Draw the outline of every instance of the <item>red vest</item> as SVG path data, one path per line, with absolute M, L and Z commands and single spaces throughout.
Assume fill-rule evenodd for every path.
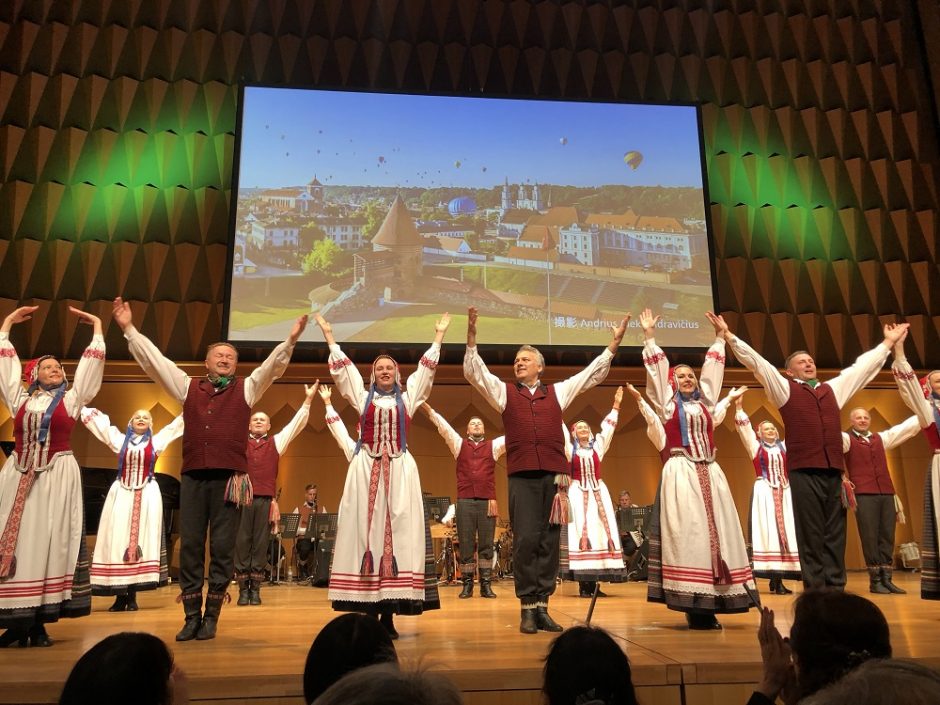
M 70 450 L 70 437 L 76 420 L 68 416 L 63 399 L 54 410 L 50 419 L 49 429 L 45 444 L 42 448 L 38 465 L 43 465 L 57 453 Z M 16 413 L 14 421 L 14 431 L 15 449 L 20 467 L 27 467 L 27 458 L 38 443 L 38 427 L 43 414 L 35 412 L 26 413 L 26 406 L 28 402 L 24 402 Z
M 279 455 L 273 438 L 267 436 L 259 440 L 252 439 L 250 435 L 247 444 L 247 468 L 253 491 L 254 497 L 273 497 L 276 493 L 276 482 L 279 465 Z
M 507 402 L 502 414 L 506 440 L 507 473 L 511 474 L 522 471 L 539 470 L 555 473 L 570 474 L 570 466 L 564 452 L 564 445 L 562 413 L 552 386 L 540 385 L 533 395 L 524 385 L 506 383 Z
M 831 387 L 824 383 L 814 388 L 807 384 L 789 380 L 790 398 L 780 409 L 786 429 L 788 470 L 792 472 L 808 468 L 828 468 L 842 472 L 843 466 L 842 437 L 839 409 Z
M 666 437 L 666 445 L 664 451 L 660 454 L 668 459 L 670 449 L 685 449 L 693 459 L 700 460 L 710 459 L 714 456 L 713 423 L 711 415 L 703 404 L 699 403 L 703 413 L 699 416 L 688 417 L 688 433 L 691 446 L 684 446 L 682 437 L 679 413 L 685 413 L 680 403 L 676 403 L 673 415 L 664 425 Z M 697 430 L 692 424 L 698 425 Z
M 572 448 L 572 471 L 571 475 L 573 479 L 583 483 L 583 470 L 584 460 L 577 452 L 577 447 Z M 594 478 L 599 481 L 601 478 L 601 462 L 596 450 L 592 449 L 593 457 L 593 468 Z
M 493 456 L 491 440 L 486 440 L 476 443 L 468 439 L 464 439 L 461 445 L 460 451 L 456 459 L 457 495 L 458 499 L 495 499 L 494 473 L 496 464 Z
M 397 406 L 382 410 L 373 403 L 365 411 L 361 420 L 360 438 L 363 446 L 371 456 L 375 457 L 382 454 L 383 446 L 387 446 L 389 453 L 394 456 L 400 455 L 401 451 L 400 427 Z M 411 418 L 405 413 L 404 426 L 406 437 L 409 431 Z M 376 417 L 381 415 L 386 415 L 387 422 L 383 422 L 381 418 Z
M 850 431 L 848 433 L 850 440 L 850 449 L 845 455 L 845 461 L 850 480 L 855 484 L 855 494 L 894 494 L 895 490 L 888 470 L 883 442 L 879 434 L 873 433 L 868 437 L 868 444 Z
M 244 397 L 244 381 L 240 378 L 232 382 L 224 390 L 216 390 L 207 378 L 191 379 L 191 383 L 183 406 L 184 426 L 182 472 L 198 469 L 225 469 L 247 472 L 247 464 L 245 434 L 250 420 L 251 410 Z

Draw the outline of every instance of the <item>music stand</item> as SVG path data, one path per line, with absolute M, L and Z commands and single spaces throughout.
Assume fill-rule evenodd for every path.
M 312 538 L 315 540 L 330 538 L 335 538 L 337 527 L 338 513 L 317 513 L 314 522 L 314 534 Z
M 296 541 L 300 519 L 300 513 L 287 513 L 280 516 L 280 540 L 278 544 L 276 574 L 276 579 L 271 581 L 275 584 L 279 584 L 281 579 L 281 560 L 283 551 L 282 546 L 283 540 L 287 539 Z

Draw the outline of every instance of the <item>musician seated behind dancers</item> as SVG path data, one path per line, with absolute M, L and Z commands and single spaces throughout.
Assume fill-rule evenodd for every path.
M 317 380 L 313 385 L 305 386 L 305 399 L 289 423 L 270 439 L 271 420 L 265 412 L 256 412 L 251 416 L 248 427 L 247 454 L 247 473 L 251 488 L 251 498 L 241 509 L 235 544 L 234 572 L 239 586 L 238 606 L 261 605 L 260 588 L 263 581 L 272 522 L 272 501 L 276 493 L 276 486 L 280 459 L 286 449 L 308 423 L 310 405 L 319 385 Z
M 784 585 L 783 579 L 800 579 L 800 565 L 787 463 L 786 447 L 774 423 L 769 420 L 760 421 L 756 433 L 742 405 L 743 393 L 735 399 L 736 411 L 734 421 L 740 439 L 752 461 L 756 477 L 752 490 L 749 529 L 752 558 L 752 567 L 755 577 L 765 577 L 770 579 L 770 591 L 779 595 L 792 594 L 791 590 Z M 745 392 L 748 387 L 740 387 Z
M 300 572 L 298 578 L 302 580 L 313 577 L 316 545 L 319 539 L 315 532 L 315 517 L 318 512 L 323 513 L 327 511 L 324 506 L 320 506 L 318 498 L 318 485 L 309 483 L 305 488 L 305 498 L 302 504 L 294 508 L 293 513 L 300 515 L 299 520 L 295 548 L 297 552 Z
M 618 500 L 618 509 L 629 509 L 635 506 L 632 500 L 630 492 L 625 489 L 620 492 Z
M 491 586 L 496 521 L 499 514 L 495 497 L 495 463 L 505 453 L 505 436 L 488 441 L 484 437 L 485 430 L 483 420 L 474 416 L 468 422 L 466 439 L 458 433 L 432 408 L 426 402 L 421 407 L 445 440 L 456 460 L 457 489 L 456 516 L 460 555 L 462 590 L 458 597 L 463 599 L 472 597 L 476 565 L 475 549 L 479 559 L 480 597 L 496 598 Z
M 568 492 L 571 505 L 571 522 L 567 525 L 568 571 L 562 576 L 579 581 L 579 593 L 581 597 L 608 596 L 597 588 L 597 582 L 621 582 L 625 580 L 626 573 L 618 529 L 608 489 L 601 476 L 602 463 L 616 429 L 624 389 L 619 386 L 615 392 L 611 410 L 601 423 L 601 430 L 595 435 L 587 422 L 579 421 L 572 425 L 570 442 L 566 441 L 565 451 L 571 465 L 571 484 Z
M 157 458 L 171 442 L 182 436 L 184 428 L 182 414 L 155 434 L 152 429 L 152 417 L 149 411 L 142 409 L 135 411 L 124 430 L 112 425 L 108 416 L 97 409 L 84 407 L 81 413 L 81 420 L 93 435 L 118 455 L 118 470 L 102 508 L 90 572 L 93 596 L 115 595 L 115 601 L 108 611 L 138 611 L 136 596 L 137 590 L 152 590 L 167 584 L 168 577 L 166 549 L 164 541 L 162 496 L 154 471 Z

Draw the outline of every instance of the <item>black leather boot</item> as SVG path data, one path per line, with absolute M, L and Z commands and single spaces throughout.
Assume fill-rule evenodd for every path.
M 530 607 L 524 605 L 521 610 L 521 615 L 520 632 L 526 634 L 534 634 L 538 632 L 538 625 L 536 615 L 536 608 L 534 605 Z
M 176 641 L 188 641 L 196 638 L 198 632 L 201 624 L 202 592 L 182 593 L 177 600 L 182 602 L 184 610 L 184 627 L 176 634 Z
M 462 589 L 458 597 L 461 599 L 466 599 L 472 597 L 474 585 L 474 578 L 472 574 L 462 576 Z
M 563 628 L 552 619 L 547 610 L 547 604 L 539 604 L 536 608 L 536 618 L 537 628 L 540 630 L 550 632 L 562 632 Z
M 46 631 L 44 625 L 40 623 L 38 624 L 34 624 L 28 631 L 28 642 L 30 647 L 49 647 L 53 645 L 53 642 Z
M 262 604 L 260 596 L 260 591 L 261 581 L 258 579 L 251 579 L 249 582 L 249 605 L 258 606 Z
M 236 603 L 237 606 L 246 606 L 250 604 L 250 580 L 246 579 L 239 579 L 238 582 L 239 594 Z
M 28 629 L 24 628 L 18 628 L 10 627 L 0 637 L 0 648 L 6 648 L 16 643 L 20 647 L 28 647 Z
M 127 594 L 127 602 L 126 611 L 138 611 L 139 607 L 136 600 L 136 588 L 133 586 L 129 586 Z
M 868 570 L 870 577 L 870 592 L 876 594 L 891 594 L 891 591 L 882 583 L 881 568 L 877 566 L 869 566 Z
M 686 612 L 686 618 L 689 629 L 694 630 L 721 630 L 722 628 L 715 615 L 710 613 L 696 613 Z
M 584 598 L 592 598 L 596 583 L 597 582 L 591 581 L 579 581 L 579 597 Z
M 216 635 L 218 621 L 223 604 L 226 600 L 231 601 L 227 592 L 208 592 L 206 598 L 206 604 L 202 622 L 196 635 L 196 640 L 207 640 L 214 639 Z
M 777 585 L 775 593 L 779 595 L 787 595 L 792 594 L 793 591 L 786 587 L 783 582 L 783 578 L 777 578 Z
M 881 581 L 884 587 L 892 594 L 906 594 L 906 590 L 903 589 L 894 584 L 892 580 L 893 572 L 892 568 L 889 566 L 883 566 L 881 569 Z
M 480 569 L 480 596 L 484 598 L 497 598 L 496 594 L 493 591 L 491 586 L 492 570 L 490 569 Z
M 396 640 L 399 638 L 399 634 L 394 626 L 393 613 L 389 612 L 381 613 L 380 619 L 380 623 L 385 629 L 392 640 Z
M 115 601 L 108 609 L 109 612 L 115 612 L 126 611 L 128 603 L 128 599 L 126 594 L 120 594 L 115 596 Z

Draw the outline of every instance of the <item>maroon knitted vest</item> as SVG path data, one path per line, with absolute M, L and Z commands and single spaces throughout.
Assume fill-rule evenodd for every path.
M 279 465 L 279 455 L 273 438 L 267 436 L 258 441 L 249 437 L 247 444 L 247 466 L 249 477 L 252 483 L 253 495 L 257 497 L 273 497 L 276 493 L 276 482 Z
M 883 442 L 879 434 L 873 432 L 869 437 L 869 443 L 864 442 L 853 433 L 849 431 L 850 445 L 849 451 L 845 455 L 845 461 L 850 479 L 855 485 L 855 494 L 895 494 L 895 489 L 888 470 Z
M 486 440 L 476 443 L 464 438 L 456 460 L 457 494 L 458 499 L 495 499 L 494 473 L 496 464 L 493 456 L 491 440 Z
M 562 412 L 553 387 L 542 385 L 533 394 L 523 385 L 506 383 L 507 402 L 502 417 L 505 431 L 508 474 L 530 470 L 542 470 L 554 473 L 570 474 L 570 466 L 565 455 L 564 446 Z
M 249 423 L 251 410 L 244 397 L 244 381 L 240 377 L 221 390 L 216 390 L 207 378 L 192 379 L 183 407 L 184 426 L 182 472 L 198 469 L 227 469 L 247 472 L 245 433 Z
M 842 441 L 839 410 L 834 394 L 828 384 L 822 383 L 815 388 L 789 379 L 790 393 L 789 399 L 780 409 L 786 429 L 788 470 L 792 472 L 807 468 L 828 468 L 841 471 L 843 467 Z

